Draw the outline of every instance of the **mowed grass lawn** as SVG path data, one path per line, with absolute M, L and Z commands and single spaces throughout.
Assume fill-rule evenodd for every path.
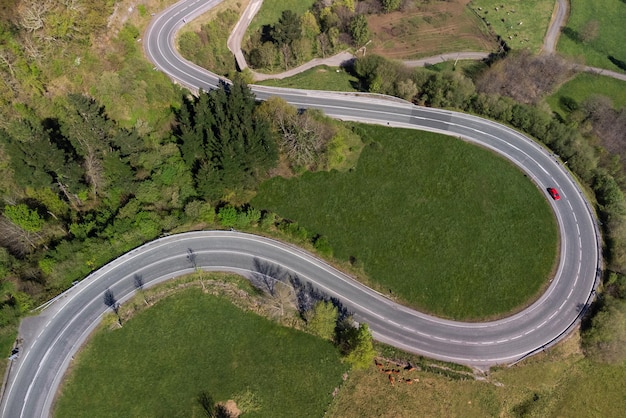
M 331 343 L 301 332 L 280 326 L 267 319 L 243 311 L 224 298 L 204 294 L 198 289 L 190 289 L 164 299 L 134 317 L 120 329 L 98 331 L 74 363 L 55 409 L 55 417 L 197 417 L 204 416 L 196 397 L 205 390 L 215 401 L 224 402 L 248 391 L 252 394 L 258 411 L 246 413 L 250 417 L 321 417 L 332 400 L 331 392 L 342 382 L 342 374 L 348 367 L 341 363 L 339 353 Z
M 275 178 L 263 183 L 252 203 L 255 207 L 274 211 L 284 217 L 295 220 L 310 231 L 327 236 L 337 258 L 360 260 L 373 286 L 402 300 L 414 307 L 445 317 L 470 320 L 491 317 L 511 312 L 535 297 L 551 272 L 556 260 L 557 234 L 554 216 L 544 196 L 526 176 L 507 161 L 486 150 L 450 137 L 417 131 L 360 125 L 365 135 L 375 141 L 364 148 L 355 171 L 346 173 L 332 172 L 307 173 L 295 179 Z
M 569 19 L 559 39 L 558 51 L 566 55 L 579 58 L 588 65 L 600 67 L 622 72 L 626 72 L 626 43 L 623 28 L 626 21 L 626 3 L 622 0 L 604 0 L 600 1 L 578 0 L 570 0 L 571 7 Z

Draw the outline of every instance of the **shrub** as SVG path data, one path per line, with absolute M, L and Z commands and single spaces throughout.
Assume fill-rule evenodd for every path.
M 234 227 L 237 223 L 238 219 L 238 211 L 232 206 L 228 205 L 219 209 L 218 215 L 217 216 L 218 220 L 222 226 L 226 228 L 230 228 Z

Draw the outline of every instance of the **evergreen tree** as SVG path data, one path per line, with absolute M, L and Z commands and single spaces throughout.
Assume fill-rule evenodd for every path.
M 73 196 L 83 187 L 84 170 L 73 157 L 73 149 L 65 149 L 59 148 L 58 139 L 53 140 L 50 129 L 44 129 L 41 122 L 22 119 L 10 125 L 9 131 L 0 129 L 0 143 L 4 144 L 4 148 L 10 158 L 11 167 L 14 173 L 15 183 L 24 189 L 30 188 L 37 189 L 51 189 L 57 192 L 62 191 L 69 203 L 74 204 L 75 200 Z
M 201 92 L 198 98 L 193 101 L 187 101 L 178 114 L 178 126 L 176 134 L 185 164 L 193 171 L 198 191 L 203 195 L 211 199 L 219 199 L 230 192 L 254 187 L 259 179 L 276 163 L 277 157 L 276 145 L 270 131 L 268 123 L 263 118 L 256 118 L 254 114 L 256 106 L 255 98 L 245 83 L 236 79 L 232 85 L 223 84 L 217 89 L 207 93 Z
M 290 45 L 292 42 L 301 38 L 302 34 L 300 19 L 296 13 L 290 10 L 284 10 L 281 14 L 278 22 L 272 27 L 271 34 L 272 38 L 276 44 L 281 45 L 285 44 Z

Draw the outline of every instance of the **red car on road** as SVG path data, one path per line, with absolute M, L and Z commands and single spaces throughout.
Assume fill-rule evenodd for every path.
M 548 188 L 547 190 L 551 197 L 555 200 L 560 200 L 560 196 L 558 192 L 555 188 Z

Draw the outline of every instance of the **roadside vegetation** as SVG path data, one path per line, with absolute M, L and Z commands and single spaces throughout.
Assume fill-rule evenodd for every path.
M 622 0 L 607 0 L 599 2 L 580 0 L 570 0 L 571 6 L 570 15 L 566 26 L 563 30 L 558 45 L 558 51 L 574 59 L 583 64 L 604 68 L 619 72 L 626 73 L 626 47 L 622 27 L 626 17 L 626 8 Z
M 311 173 L 288 179 L 277 177 L 263 183 L 251 203 L 254 207 L 274 212 L 326 237 L 336 257 L 363 269 L 369 279 L 369 285 L 409 305 L 439 316 L 467 320 L 476 320 L 506 314 L 530 302 L 542 288 L 556 261 L 557 233 L 554 217 L 544 197 L 522 172 L 503 159 L 484 149 L 438 134 L 357 124 L 354 129 L 367 142 L 355 169 L 343 174 L 335 171 Z
M 227 46 L 228 37 L 248 3 L 230 0 L 226 0 L 211 10 L 209 16 L 203 16 L 193 23 L 182 29 L 178 37 L 178 48 L 182 56 L 192 62 L 217 74 L 224 76 L 234 77 L 236 70 L 236 65 L 234 57 Z

